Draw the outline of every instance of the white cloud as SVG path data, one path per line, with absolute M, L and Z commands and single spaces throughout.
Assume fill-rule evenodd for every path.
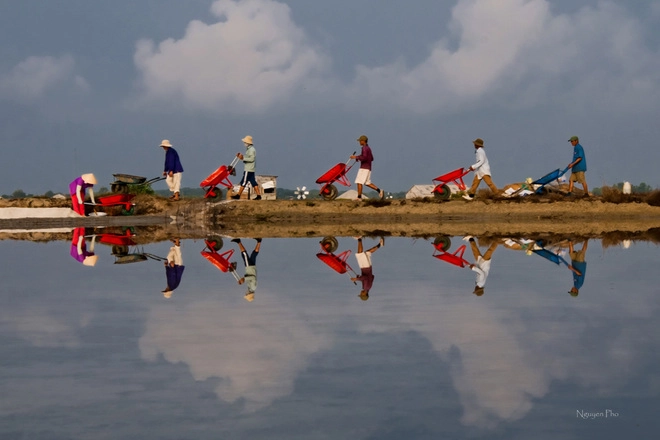
M 181 40 L 168 39 L 156 45 L 152 41 L 142 40 L 137 43 L 134 61 L 140 73 L 146 101 L 182 102 L 189 107 L 211 110 L 248 111 L 261 111 L 287 98 L 325 68 L 326 60 L 307 41 L 305 34 L 291 19 L 290 9 L 287 5 L 270 0 L 218 0 L 210 7 L 213 14 L 218 17 L 218 22 L 210 24 L 194 21 L 189 24 L 184 36 Z
M 355 81 L 350 90 L 350 96 L 366 96 L 371 100 L 397 104 L 404 109 L 422 113 L 440 110 L 448 110 L 485 103 L 490 98 L 506 105 L 510 102 L 526 105 L 540 104 L 547 99 L 562 99 L 568 97 L 596 102 L 616 102 L 619 109 L 623 104 L 631 108 L 644 103 L 650 104 L 660 82 L 658 55 L 646 48 L 639 20 L 630 17 L 624 9 L 610 2 L 600 2 L 596 7 L 585 7 L 571 15 L 553 15 L 547 0 L 460 0 L 454 8 L 450 27 L 453 39 L 443 39 L 434 45 L 428 58 L 410 69 L 401 62 L 379 67 L 358 66 Z
M 71 55 L 64 55 L 60 57 L 46 56 L 30 56 L 18 64 L 7 74 L 0 77 L 0 95 L 26 101 L 30 101 L 40 98 L 49 90 L 67 81 L 72 80 L 78 83 L 85 80 L 81 77 L 73 75 L 75 62 Z

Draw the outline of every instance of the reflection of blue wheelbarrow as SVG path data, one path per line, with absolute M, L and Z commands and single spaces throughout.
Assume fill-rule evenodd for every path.
M 559 265 L 563 264 L 571 271 L 580 275 L 579 271 L 572 267 L 562 256 L 548 250 L 543 247 L 541 242 L 537 241 L 536 244 L 532 250 L 533 253 L 542 257 L 549 261 Z

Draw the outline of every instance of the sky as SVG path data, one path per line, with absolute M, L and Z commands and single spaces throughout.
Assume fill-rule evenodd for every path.
M 253 136 L 257 153 L 257 174 L 277 175 L 279 188 L 316 187 L 315 180 L 358 148 L 356 137 L 367 134 L 374 154 L 372 182 L 388 191 L 402 191 L 474 162 L 473 139 L 483 138 L 494 181 L 499 187 L 531 177 L 538 178 L 572 162 L 569 136 L 578 135 L 587 155 L 587 180 L 591 188 L 626 181 L 660 186 L 657 170 L 660 154 L 653 144 L 660 138 L 660 3 L 656 1 L 480 0 L 353 1 L 311 2 L 303 0 L 157 0 L 98 2 L 67 0 L 56 2 L 26 0 L 6 4 L 0 17 L 0 87 L 0 193 L 65 191 L 69 182 L 83 173 L 94 172 L 101 186 L 109 186 L 113 172 L 155 177 L 162 172 L 164 157 L 159 141 L 169 139 L 179 153 L 184 169 L 183 186 L 197 187 L 202 180 L 244 148 L 240 140 L 246 135 Z

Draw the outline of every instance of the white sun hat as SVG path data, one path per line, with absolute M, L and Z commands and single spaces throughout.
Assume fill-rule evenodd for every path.
M 159 146 L 162 147 L 172 147 L 172 145 L 169 140 L 165 139 L 164 139 Z
M 253 140 L 252 136 L 248 135 L 242 139 L 243 142 L 248 144 L 253 145 Z

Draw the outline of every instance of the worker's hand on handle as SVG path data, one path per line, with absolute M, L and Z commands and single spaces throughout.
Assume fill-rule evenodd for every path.
M 245 159 L 244 158 L 243 154 L 239 152 L 240 153 L 237 153 L 236 157 L 237 157 L 241 160 Z

